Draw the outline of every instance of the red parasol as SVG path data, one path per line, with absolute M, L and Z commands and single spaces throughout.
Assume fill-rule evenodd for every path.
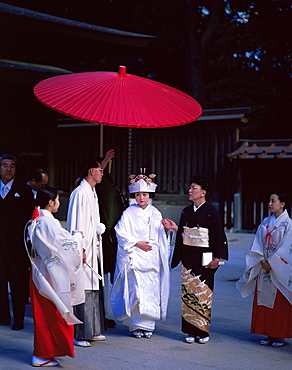
M 155 81 L 126 73 L 126 67 L 120 66 L 118 72 L 87 72 L 56 76 L 43 80 L 35 86 L 34 93 L 38 100 L 52 109 L 74 118 L 89 122 L 122 127 L 159 128 L 183 125 L 194 121 L 202 115 L 202 109 L 200 105 L 195 99 L 179 90 Z

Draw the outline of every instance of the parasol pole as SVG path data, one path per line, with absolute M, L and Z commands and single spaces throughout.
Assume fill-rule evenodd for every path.
M 131 173 L 132 161 L 132 128 L 129 128 L 128 131 L 128 157 L 127 166 L 128 174 Z
M 100 124 L 100 157 L 104 158 L 103 157 L 103 133 L 104 135 L 103 130 L 104 129 L 103 125 Z
M 108 173 L 111 174 L 112 166 L 112 159 L 110 159 L 108 166 Z

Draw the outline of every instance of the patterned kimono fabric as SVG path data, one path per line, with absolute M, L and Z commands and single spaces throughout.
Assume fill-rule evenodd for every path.
M 194 264 L 192 270 L 187 270 L 182 263 L 181 271 L 182 285 L 182 330 L 183 332 L 194 336 L 205 337 L 209 335 L 209 329 L 211 317 L 212 299 L 213 294 L 214 276 L 215 271 L 198 265 L 195 269 Z
M 59 312 L 56 307 L 51 301 L 39 294 L 39 293 L 31 278 L 30 287 L 30 292 L 34 323 L 34 348 L 33 355 L 38 357 L 45 358 L 64 356 L 74 357 L 74 348 L 73 344 L 74 330 L 74 325 L 68 325 Z
M 176 267 L 181 260 L 182 264 L 181 270 L 182 288 L 182 332 L 194 336 L 198 336 L 203 338 L 209 336 L 209 330 L 211 317 L 212 301 L 214 282 L 214 276 L 217 269 L 206 269 L 202 264 L 202 257 L 204 252 L 213 252 L 214 257 L 228 260 L 228 253 L 226 237 L 220 217 L 216 209 L 209 202 L 205 202 L 195 213 L 192 205 L 185 208 L 182 213 L 178 230 L 176 245 L 172 261 L 172 267 Z M 198 227 L 207 228 L 209 233 L 209 247 L 207 248 L 193 246 L 183 244 L 183 240 L 182 235 L 184 226 L 191 228 Z

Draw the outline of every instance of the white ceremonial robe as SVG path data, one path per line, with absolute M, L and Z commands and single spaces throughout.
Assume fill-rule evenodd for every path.
M 78 245 L 81 245 L 82 237 L 80 233 L 72 235 L 62 227 L 60 223 L 49 211 L 42 209 L 39 217 L 35 220 L 32 228 L 31 239 L 32 245 L 34 252 L 34 258 L 31 259 L 32 265 L 32 279 L 40 294 L 52 301 L 68 324 L 74 324 L 81 323 L 73 314 L 72 306 L 78 304 L 85 302 L 85 296 L 83 286 L 80 282 L 80 277 L 82 270 Z
M 255 287 L 257 282 L 258 305 L 262 305 L 273 309 L 277 288 L 292 305 L 292 222 L 286 210 L 276 219 L 273 215 L 264 219 L 260 226 L 259 226 L 250 250 L 246 255 L 244 276 L 237 282 L 237 286 L 243 297 L 246 297 L 254 293 Z M 271 269 L 268 274 L 261 266 L 260 260 L 266 259 L 269 262 Z
M 103 277 L 103 260 L 101 235 L 105 230 L 105 226 L 100 221 L 98 199 L 95 191 L 85 179 L 83 179 L 79 186 L 71 193 L 68 209 L 67 222 L 67 230 L 71 232 L 75 230 L 82 231 L 84 232 L 83 244 L 80 250 L 81 258 L 82 258 L 82 247 L 86 252 L 86 261 L 93 269 Z M 85 264 L 83 264 L 83 276 L 84 290 L 99 290 L 99 283 L 97 275 Z
M 170 286 L 169 246 L 164 228 L 161 223 L 162 217 L 161 213 L 154 207 L 148 204 L 144 210 L 136 204 L 133 204 L 124 211 L 121 218 L 115 228 L 118 242 L 117 258 L 114 283 L 111 296 L 113 311 L 114 315 L 118 320 L 122 320 L 124 324 L 129 326 L 130 330 L 141 329 L 152 331 L 155 326 L 155 321 L 161 318 L 165 320 L 166 317 Z M 151 251 L 146 252 L 135 246 L 138 241 L 148 241 L 152 247 Z

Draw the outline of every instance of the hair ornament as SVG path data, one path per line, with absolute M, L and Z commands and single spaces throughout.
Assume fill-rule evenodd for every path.
M 155 190 L 157 186 L 158 185 L 153 182 L 153 180 L 156 176 L 156 174 L 151 173 L 153 174 L 147 175 L 146 172 L 146 168 L 140 168 L 140 173 L 136 175 L 134 174 L 129 175 L 130 180 L 129 191 L 130 193 L 141 192 L 155 192 Z

